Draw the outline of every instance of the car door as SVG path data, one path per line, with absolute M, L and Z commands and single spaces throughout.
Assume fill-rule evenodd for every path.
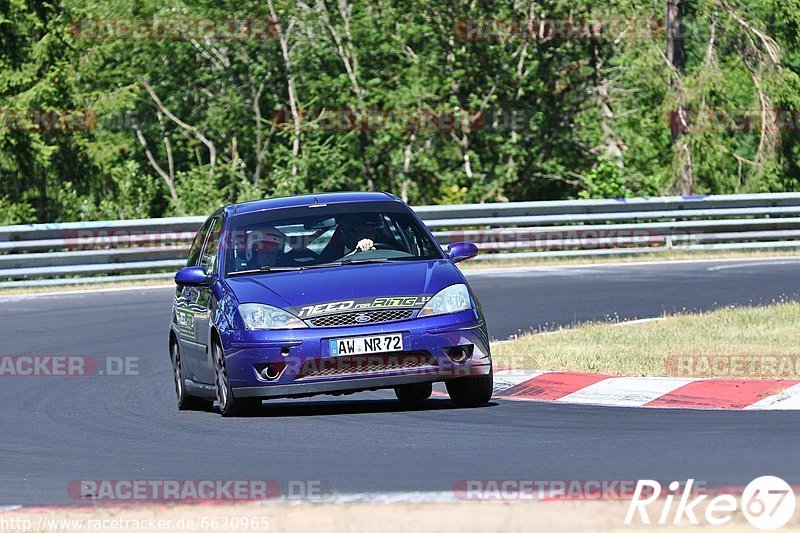
M 176 291 L 173 309 L 173 323 L 178 336 L 183 362 L 184 370 L 186 377 L 194 381 L 199 381 L 195 372 L 196 362 L 204 349 L 204 345 L 198 341 L 198 329 L 195 320 L 195 308 L 199 295 L 198 288 L 178 285 Z M 207 220 L 197 233 L 190 249 L 189 255 L 186 266 L 198 266 L 211 226 L 211 220 Z
M 210 347 L 210 317 L 214 307 L 213 295 L 211 286 L 194 287 L 193 301 L 191 307 L 193 315 L 193 321 L 197 337 L 197 349 L 191 362 L 194 373 L 198 380 L 204 383 L 213 383 L 214 377 L 214 370 Z M 201 254 L 198 266 L 204 269 L 207 275 L 212 276 L 216 274 L 218 256 L 223 218 L 221 214 L 212 216 L 206 241 Z

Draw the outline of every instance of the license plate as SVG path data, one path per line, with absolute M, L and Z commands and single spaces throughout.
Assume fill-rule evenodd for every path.
M 403 344 L 402 333 L 370 336 L 336 339 L 330 339 L 330 356 L 351 355 L 403 351 Z

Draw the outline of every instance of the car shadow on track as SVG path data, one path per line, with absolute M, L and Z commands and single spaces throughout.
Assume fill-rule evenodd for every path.
M 396 400 L 388 399 L 381 399 L 310 401 L 267 401 L 262 404 L 261 408 L 253 412 L 241 416 L 238 418 L 274 418 L 345 415 L 414 412 L 449 410 L 482 409 L 500 405 L 493 401 L 483 406 L 474 408 L 458 408 L 448 399 L 432 398 L 413 405 L 404 405 Z M 214 411 L 219 412 L 215 406 Z

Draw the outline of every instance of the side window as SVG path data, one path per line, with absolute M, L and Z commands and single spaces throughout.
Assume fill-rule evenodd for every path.
M 211 222 L 208 240 L 201 255 L 199 266 L 203 268 L 205 272 L 209 274 L 215 271 L 220 241 L 220 237 L 222 222 L 221 218 L 214 218 Z
M 384 227 L 387 228 L 384 232 L 385 233 L 384 237 L 393 241 L 391 242 L 386 242 L 391 246 L 399 250 L 408 251 L 409 247 L 405 240 L 403 239 L 394 219 L 388 215 L 384 214 L 382 215 Z
M 406 231 L 411 242 L 412 250 L 413 253 L 420 256 L 430 256 L 435 254 L 431 241 L 422 233 L 422 229 L 415 224 L 406 227 Z
M 192 243 L 186 265 L 188 267 L 197 266 L 203 246 L 207 236 L 209 227 L 211 221 L 207 221 L 198 231 Z

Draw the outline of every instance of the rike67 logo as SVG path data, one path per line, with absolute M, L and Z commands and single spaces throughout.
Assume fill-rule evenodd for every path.
M 639 479 L 625 518 L 625 524 L 630 525 L 639 522 L 646 525 L 653 523 L 661 525 L 669 524 L 678 525 L 685 520 L 694 525 L 700 524 L 702 518 L 706 524 L 717 526 L 729 523 L 739 508 L 751 525 L 762 530 L 773 530 L 783 527 L 792 519 L 795 509 L 795 495 L 790 485 L 782 479 L 774 476 L 762 476 L 751 481 L 742 492 L 740 501 L 732 494 L 721 494 L 709 499 L 709 495 L 693 493 L 694 479 L 689 479 L 683 486 L 677 481 L 670 482 L 665 493 L 659 481 Z M 663 499 L 660 513 L 655 509 L 647 509 L 659 499 Z M 649 511 L 653 511 L 652 519 Z

